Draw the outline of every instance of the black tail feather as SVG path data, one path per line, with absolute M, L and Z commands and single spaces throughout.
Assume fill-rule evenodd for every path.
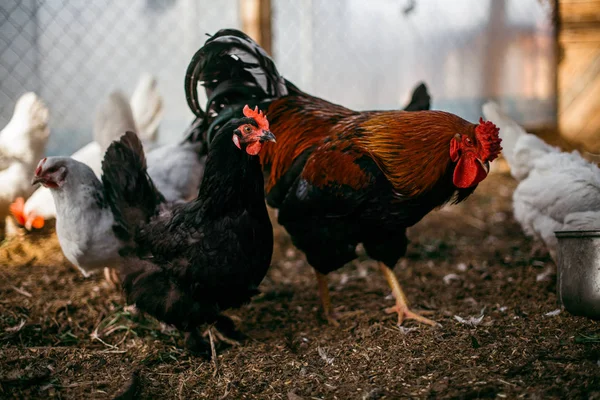
M 256 104 L 290 94 L 294 95 L 302 93 L 296 86 L 282 77 L 279 73 L 272 59 L 256 42 L 243 32 L 233 29 L 222 29 L 208 39 L 194 55 L 187 69 L 185 80 L 185 89 L 188 105 L 197 117 L 205 121 L 204 130 L 209 133 L 215 130 L 214 123 L 216 116 L 231 108 L 240 108 L 247 104 Z M 431 99 L 425 84 L 422 83 L 414 89 L 410 103 L 405 107 L 406 111 L 430 110 Z M 208 101 L 204 111 L 199 103 L 198 94 L 198 82 L 205 88 Z
M 196 117 L 185 131 L 183 135 L 184 137 L 182 143 L 189 142 L 193 143 L 200 142 L 205 142 L 205 133 L 207 128 L 206 126 L 206 122 L 205 118 Z
M 190 108 L 198 117 L 203 118 L 207 115 L 219 114 L 225 106 L 252 101 L 256 102 L 268 98 L 276 98 L 287 94 L 286 80 L 279 74 L 273 61 L 263 49 L 253 40 L 243 32 L 233 29 L 223 29 L 208 39 L 192 58 L 187 70 L 185 80 L 185 89 L 187 101 Z M 198 82 L 205 87 L 208 101 L 205 112 L 201 107 L 198 97 Z
M 428 92 L 426 84 L 422 82 L 414 89 L 411 100 L 404 108 L 405 111 L 416 111 L 429 110 L 431 105 L 431 98 Z
M 106 197 L 115 219 L 114 232 L 119 239 L 128 242 L 133 238 L 135 231 L 140 223 L 147 222 L 150 218 L 158 213 L 159 205 L 166 200 L 156 188 L 146 171 L 147 167 L 142 144 L 135 133 L 127 131 L 118 141 L 114 141 L 106 151 L 102 164 L 102 180 Z

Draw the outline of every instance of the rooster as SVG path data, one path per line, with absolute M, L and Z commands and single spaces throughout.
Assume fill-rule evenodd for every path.
M 186 76 L 186 92 L 190 108 L 199 116 L 207 115 L 207 140 L 210 146 L 212 132 L 248 102 L 255 103 L 265 110 L 274 131 L 278 133 L 278 148 L 268 148 L 260 154 L 263 170 L 267 175 L 266 198 L 269 205 L 278 209 L 278 222 L 285 227 L 295 245 L 306 254 L 308 262 L 315 269 L 323 310 L 330 324 L 338 325 L 331 310 L 326 274 L 341 267 L 356 258 L 356 245 L 361 242 L 369 256 L 379 262 L 380 269 L 392 289 L 396 304 L 385 311 L 398 314 L 398 324 L 409 318 L 435 326 L 433 321 L 410 310 L 393 268 L 406 251 L 407 245 L 406 229 L 415 224 L 431 211 L 447 203 L 458 203 L 467 198 L 487 175 L 490 161 L 494 160 L 501 150 L 498 129 L 490 122 L 470 123 L 452 114 L 439 111 L 354 111 L 303 92 L 279 74 L 274 63 L 257 43 L 240 31 L 227 28 L 210 37 L 192 58 Z M 208 101 L 205 113 L 198 101 L 197 86 L 199 81 L 205 88 Z
M 554 231 L 571 230 L 595 230 L 600 228 L 600 168 L 595 164 L 584 159 L 577 151 L 567 152 L 548 144 L 538 137 L 528 133 L 512 119 L 502 112 L 498 104 L 488 101 L 481 110 L 487 119 L 494 119 L 501 129 L 501 134 L 505 147 L 503 154 L 511 169 L 511 174 L 519 183 L 513 194 L 513 203 L 514 217 L 520 224 L 526 234 L 542 240 L 551 256 L 556 262 L 558 242 Z
M 205 351 L 207 346 L 200 337 L 197 327 L 206 322 L 220 321 L 219 313 L 227 308 L 240 306 L 254 295 L 270 264 L 273 244 L 273 232 L 264 201 L 264 182 L 258 156 L 267 141 L 276 141 L 262 112 L 245 107 L 243 111 L 244 118 L 233 118 L 223 125 L 214 138 L 208 154 L 204 178 L 196 199 L 186 204 L 168 204 L 148 176 L 142 146 L 134 133 L 128 133 L 108 148 L 102 166 L 104 191 L 115 221 L 114 232 L 123 243 L 120 271 L 123 287 L 129 303 L 161 320 L 186 332 L 186 343 L 194 351 Z

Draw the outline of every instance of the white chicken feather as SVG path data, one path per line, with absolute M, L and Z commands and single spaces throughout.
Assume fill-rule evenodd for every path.
M 30 183 L 30 178 L 39 159 L 44 153 L 49 135 L 48 121 L 49 115 L 48 109 L 35 93 L 29 92 L 20 97 L 16 104 L 12 118 L 6 126 L 0 133 L 0 224 L 3 224 L 9 210 L 9 204 L 16 198 L 20 196 L 28 196 L 33 190 Z
M 496 103 L 488 102 L 483 107 L 483 113 L 486 119 L 493 120 L 500 129 L 500 136 L 503 141 L 503 153 L 510 167 L 514 178 L 520 181 L 513 195 L 513 207 L 515 219 L 519 222 L 526 234 L 542 240 L 547 247 L 552 257 L 556 260 L 557 241 L 554 232 L 564 230 L 590 230 L 600 228 L 600 168 L 582 157 L 578 151 L 563 152 L 558 148 L 549 145 L 535 135 L 529 134 L 521 127 L 502 112 Z
M 49 157 L 40 161 L 34 180 L 48 187 L 56 207 L 56 231 L 62 249 L 67 259 L 77 266 L 85 276 L 107 267 L 113 266 L 118 257 L 119 242 L 112 231 L 113 217 L 103 200 L 104 190 L 96 172 L 85 164 L 69 157 Z M 203 135 L 192 135 L 198 127 L 193 123 L 186 138 L 182 143 L 159 147 L 148 154 L 154 165 L 148 168 L 148 173 L 168 202 L 184 202 L 197 196 L 204 170 L 206 148 L 203 141 L 193 141 Z
M 138 81 L 136 88 L 129 101 L 132 113 L 137 126 L 137 132 L 143 143 L 148 146 L 154 144 L 158 137 L 158 129 L 163 116 L 163 102 L 157 87 L 157 81 L 155 77 L 145 72 Z
M 40 217 L 44 220 L 49 220 L 56 217 L 56 209 L 55 204 L 49 189 L 44 187 L 40 187 L 28 198 L 24 205 L 23 212 L 26 217 L 24 226 L 27 230 L 31 230 L 35 219 Z M 89 166 L 95 174 L 99 177 L 101 173 L 101 162 L 103 153 L 100 145 L 94 140 L 71 155 L 72 158 Z
M 120 243 L 112 231 L 114 219 L 109 207 L 104 201 L 103 186 L 93 170 L 85 164 L 69 157 L 47 157 L 40 161 L 34 177 L 34 182 L 39 182 L 49 187 L 48 191 L 53 198 L 53 202 L 56 206 L 56 231 L 61 248 L 66 258 L 77 267 L 82 273 L 86 277 L 95 272 L 113 265 L 119 259 L 118 251 Z
M 197 196 L 204 171 L 204 167 L 206 160 L 206 156 L 199 156 L 203 150 L 203 143 L 199 142 L 183 142 L 185 143 L 171 144 L 152 149 L 147 155 L 148 174 L 152 179 L 155 185 L 163 195 L 167 201 L 172 202 L 190 201 Z

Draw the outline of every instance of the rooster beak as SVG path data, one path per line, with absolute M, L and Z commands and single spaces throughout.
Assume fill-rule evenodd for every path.
M 485 171 L 486 175 L 488 174 L 490 169 L 490 165 L 488 161 L 482 161 L 479 159 L 476 160 L 481 164 L 481 165 Z
M 272 142 L 276 142 L 276 139 L 273 133 L 269 131 L 262 131 L 262 134 L 259 139 L 260 139 L 261 142 L 269 141 Z
M 42 182 L 43 180 L 43 178 L 39 176 L 35 175 L 32 180 L 31 184 L 34 185 L 35 185 Z

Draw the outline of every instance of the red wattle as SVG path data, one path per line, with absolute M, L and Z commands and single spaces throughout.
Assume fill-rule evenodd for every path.
M 458 161 L 454 171 L 453 180 L 454 185 L 459 188 L 468 188 L 476 185 L 484 179 L 486 178 L 487 174 L 483 166 L 479 163 L 474 155 L 468 153 L 462 155 Z
M 262 145 L 259 141 L 255 141 L 247 146 L 246 148 L 246 152 L 250 155 L 254 156 L 258 154 L 260 152 Z

